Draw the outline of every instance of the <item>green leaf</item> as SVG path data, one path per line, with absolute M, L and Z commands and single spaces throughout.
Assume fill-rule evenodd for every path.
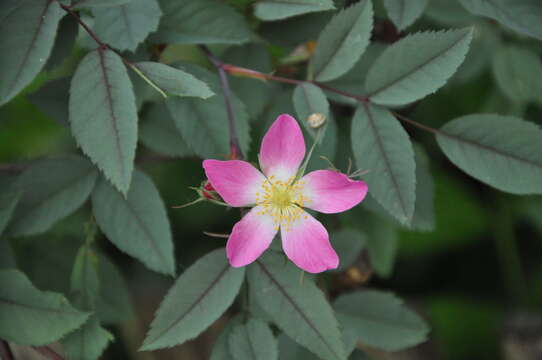
M 175 156 L 184 157 L 194 155 L 182 137 L 164 103 L 158 104 L 151 104 L 148 110 L 144 113 L 140 128 L 140 139 L 142 143 L 150 149 L 159 153 L 169 156 Z
M 125 4 L 130 2 L 132 0 L 79 0 L 81 1 L 74 2 L 73 7 L 75 9 L 83 8 L 106 7 L 113 7 Z
M 393 224 L 377 216 L 373 215 L 365 214 L 366 221 L 364 221 L 364 230 L 367 234 L 367 247 L 372 266 L 377 274 L 383 278 L 387 278 L 391 276 L 393 271 L 398 250 L 399 240 L 397 230 Z
M 484 114 L 472 114 L 455 119 L 443 126 L 437 134 L 437 140 L 441 148 L 448 158 L 457 166 L 470 175 L 483 182 L 500 190 L 516 194 L 542 194 L 542 132 L 538 126 L 515 117 Z
M 72 79 L 70 91 L 69 108 L 69 114 L 72 131 L 80 147 L 103 172 L 107 178 L 125 195 L 130 186 L 137 142 L 137 125 L 138 121 L 135 100 L 130 80 L 119 56 L 110 50 L 97 49 L 86 55 L 79 65 Z
M 492 66 L 493 70 L 493 74 L 500 89 L 507 97 L 516 102 L 527 102 L 533 100 L 542 99 L 542 84 L 539 80 L 542 76 L 542 62 L 537 54 L 529 50 L 514 46 L 500 48 L 493 56 L 493 61 Z
M 175 275 L 175 263 L 173 251 L 173 244 L 170 225 L 164 204 L 152 180 L 143 173 L 137 170 L 134 171 L 133 184 L 125 197 L 106 181 L 102 177 L 98 182 L 92 196 L 93 213 L 100 228 L 108 238 L 112 242 L 121 250 L 143 262 L 150 269 L 164 274 Z
M 66 16 L 60 20 L 58 27 L 57 36 L 49 58 L 44 68 L 47 71 L 52 71 L 62 65 L 66 59 L 71 54 L 75 44 L 79 28 L 79 24 L 73 16 Z
M 301 346 L 284 333 L 282 333 L 278 338 L 280 360 L 314 360 L 315 356 L 309 351 L 305 348 Z
M 72 272 L 71 277 L 71 290 L 73 302 L 76 306 L 84 310 L 93 310 L 100 293 L 100 285 L 98 271 L 98 258 L 88 245 L 83 245 L 78 252 Z
M 152 37 L 152 41 L 156 42 L 198 44 L 239 44 L 247 42 L 253 37 L 253 35 L 243 16 L 222 1 L 216 0 L 200 0 L 196 1 L 188 0 L 179 0 L 175 1 L 167 0 L 160 0 L 160 6 L 163 11 L 164 15 L 161 20 L 158 31 Z
M 109 45 L 122 51 L 127 50 L 134 52 L 138 45 L 146 39 L 149 34 L 157 30 L 162 14 L 157 0 L 132 0 L 129 2 L 118 6 L 105 8 L 99 7 L 94 8 L 95 22 L 94 30 L 101 41 Z
M 2 188 L 2 192 L 0 194 L 0 236 L 1 236 L 8 224 L 13 214 L 15 208 L 19 201 L 21 197 L 21 192 L 16 188 L 15 184 L 6 184 L 2 181 L 0 184 Z
M 231 304 L 237 295 L 244 278 L 245 268 L 234 268 L 230 266 L 226 258 L 224 248 L 220 248 L 204 256 L 189 268 L 179 277 L 162 302 L 156 313 L 147 336 L 140 350 L 152 350 L 177 345 L 196 337 L 204 330 L 220 317 Z
M 408 134 L 387 109 L 365 103 L 357 109 L 352 122 L 351 140 L 355 159 L 358 167 L 369 172 L 363 176 L 369 187 L 369 192 L 382 206 L 402 223 L 406 224 L 410 223 L 415 207 L 415 167 L 414 154 Z
M 239 360 L 278 360 L 278 346 L 277 341 L 268 325 L 261 320 L 253 318 L 248 320 L 245 324 L 239 324 L 234 327 L 229 337 L 229 349 L 234 359 Z
M 268 254 L 248 267 L 248 277 L 251 290 L 260 306 L 273 320 L 279 328 L 302 345 L 325 360 L 347 359 L 344 353 L 342 340 L 334 314 L 324 295 L 310 279 L 305 279 L 302 285 L 299 280 L 299 269 L 290 264 L 286 264 L 281 256 L 273 254 Z
M 468 51 L 472 35 L 472 29 L 432 32 L 422 32 L 407 36 L 392 45 L 383 52 L 370 69 L 366 81 L 366 89 L 372 102 L 385 105 L 402 105 L 418 100 L 434 92 L 444 85 L 448 79 L 452 76 L 463 61 Z M 397 59 L 402 59 L 398 63 Z
M 314 139 L 316 135 L 317 131 L 309 126 L 307 119 L 313 114 L 321 114 L 328 120 L 330 116 L 330 105 L 323 91 L 317 86 L 310 83 L 304 83 L 297 86 L 296 87 L 293 94 L 293 101 L 298 118 L 298 120 Z M 327 126 L 327 122 L 322 126 Z
M 229 338 L 232 331 L 235 326 L 242 323 L 242 316 L 238 314 L 234 317 L 230 319 L 218 337 L 213 347 L 211 355 L 209 360 L 235 360 L 232 355 L 229 348 Z
M 81 312 L 73 308 L 61 294 L 49 292 L 42 292 L 33 285 L 24 274 L 17 270 L 0 270 L 0 319 L 0 338 L 23 345 L 31 345 L 38 346 L 48 344 L 57 340 L 81 326 L 88 319 L 88 313 Z
M 398 30 L 402 31 L 403 30 L 415 22 L 423 13 L 428 3 L 428 0 L 384 0 L 383 4 L 384 4 L 389 17 L 392 21 Z
M 214 94 L 204 82 L 196 78 L 192 75 L 181 70 L 171 67 L 167 65 L 155 62 L 139 62 L 133 65 L 150 81 L 157 87 L 168 94 L 178 96 L 184 96 L 199 97 L 204 99 L 214 95 Z
M 317 41 L 317 46 L 312 61 L 314 77 L 317 81 L 327 81 L 332 80 L 342 75 L 350 70 L 359 59 L 365 50 L 369 42 L 373 25 L 373 12 L 371 0 L 364 0 L 343 10 L 333 17 L 323 30 L 320 35 Z
M 81 328 L 67 336 L 61 341 L 70 360 L 96 360 L 100 358 L 108 343 L 114 339 L 113 335 L 103 328 L 95 316 L 92 316 Z
M 32 94 L 28 95 L 28 100 L 49 117 L 65 127 L 69 127 L 69 115 L 68 111 L 69 105 L 68 101 L 70 85 L 70 78 L 63 78 L 48 82 L 42 87 Z
M 14 253 L 13 252 L 12 248 L 8 240 L 6 239 L 0 239 L 0 269 L 6 269 L 17 268 L 17 265 Z
M 429 159 L 426 153 L 421 146 L 414 144 L 414 150 L 416 166 L 416 199 L 415 208 L 411 224 L 410 225 L 412 229 L 427 231 L 432 231 L 435 227 L 434 192 L 434 182 L 429 167 Z
M 416 314 L 404 306 L 402 300 L 390 293 L 371 290 L 365 290 L 340 296 L 334 303 L 334 307 L 337 311 L 337 315 L 343 327 L 356 333 L 360 342 L 368 346 L 377 348 L 387 351 L 398 351 L 418 344 L 426 340 L 429 329 L 423 320 Z
M 542 23 L 540 20 L 542 17 L 542 3 L 537 0 L 523 0 L 519 1 L 515 0 L 459 0 L 460 3 L 470 12 L 476 15 L 487 17 L 493 19 L 514 30 L 523 34 L 542 40 Z
M 16 5 L 8 3 L 0 5 L 0 33 L 4 35 L 0 37 L 0 82 L 0 105 L 5 104 L 31 82 L 42 69 L 53 47 L 59 21 L 64 14 L 57 1 L 29 0 L 21 0 Z
M 111 324 L 123 322 L 133 316 L 133 310 L 131 301 L 131 297 L 124 279 L 118 268 L 108 259 L 104 256 L 98 256 L 99 266 L 98 271 L 100 287 L 100 293 L 97 299 L 95 313 L 101 322 Z
M 366 235 L 358 230 L 349 228 L 347 229 L 343 229 L 330 235 L 330 239 L 333 246 L 339 256 L 340 264 L 337 269 L 331 270 L 334 272 L 340 272 L 345 270 L 355 262 L 361 251 L 366 246 L 367 240 Z
M 255 3 L 254 15 L 260 19 L 266 21 L 278 20 L 313 12 L 325 11 L 335 9 L 335 7 L 332 0 L 316 0 L 318 1 L 310 0 L 260 0 Z
M 98 174 L 96 168 L 87 160 L 75 155 L 70 155 L 53 159 L 43 160 L 33 164 L 21 174 L 17 181 L 23 194 L 16 208 L 8 230 L 11 236 L 20 236 L 38 234 L 46 231 L 59 220 L 70 214 L 84 204 L 93 188 Z

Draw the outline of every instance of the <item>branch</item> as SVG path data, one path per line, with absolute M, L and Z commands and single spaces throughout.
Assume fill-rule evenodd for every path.
M 199 46 L 212 64 L 217 68 L 219 75 L 226 105 L 230 137 L 230 157 L 233 159 L 243 159 L 243 154 L 240 146 L 236 128 L 235 116 L 232 104 L 232 95 L 224 63 L 213 54 L 208 47 L 204 45 Z
M 70 6 L 66 5 L 62 3 L 58 0 L 56 0 L 60 7 L 74 18 L 85 30 L 95 41 L 102 49 L 111 49 L 108 45 L 102 42 L 98 37 L 81 19 L 76 12 L 73 11 Z

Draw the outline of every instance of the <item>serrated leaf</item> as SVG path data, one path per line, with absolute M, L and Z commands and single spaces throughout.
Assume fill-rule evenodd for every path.
M 164 274 L 175 275 L 175 263 L 173 251 L 173 244 L 170 226 L 165 207 L 159 193 L 151 179 L 141 171 L 134 171 L 133 184 L 125 197 L 106 181 L 102 177 L 98 182 L 92 194 L 93 213 L 100 228 L 111 242 L 121 250 L 143 262 L 150 269 Z
M 57 1 L 29 0 L 22 0 L 15 4 L 9 4 L 0 5 L 0 33 L 4 35 L 0 37 L 0 70 L 0 105 L 5 104 L 31 82 L 44 66 L 52 50 L 59 21 L 64 14 Z
M 492 64 L 493 74 L 500 89 L 507 97 L 516 102 L 527 102 L 533 100 L 542 99 L 542 84 L 539 80 L 542 76 L 542 62 L 537 54 L 530 50 L 521 48 L 516 46 L 508 46 L 500 49 L 493 56 L 493 62 Z
M 96 49 L 85 56 L 79 65 L 71 81 L 69 105 L 69 115 L 72 132 L 80 147 L 103 172 L 108 180 L 112 182 L 122 193 L 126 194 L 130 186 L 137 142 L 137 111 L 131 83 L 124 66 L 119 56 L 110 50 Z
M 429 329 L 422 319 L 403 305 L 403 301 L 390 293 L 371 290 L 365 290 L 340 296 L 334 304 L 339 320 L 344 328 L 357 333 L 360 343 L 387 351 L 398 351 L 418 344 L 426 340 Z
M 113 7 L 125 4 L 130 2 L 132 0 L 81 0 L 74 3 L 73 6 L 74 9 L 86 8 L 103 7 Z
M 511 116 L 504 116 L 485 114 L 472 114 L 455 119 L 443 126 L 437 134 L 437 142 L 448 158 L 457 166 L 470 175 L 483 182 L 500 190 L 516 194 L 538 194 L 542 193 L 542 130 L 536 125 Z
M 416 168 L 416 199 L 415 208 L 411 224 L 410 225 L 412 229 L 424 231 L 432 231 L 435 227 L 434 191 L 434 182 L 429 167 L 429 159 L 426 153 L 421 146 L 415 144 L 414 149 Z
M 153 62 L 139 62 L 133 65 L 140 71 L 153 83 L 160 89 L 166 93 L 171 95 L 180 96 L 200 97 L 204 99 L 214 95 L 214 94 L 205 83 L 192 75 L 183 71 L 161 63 Z
M 285 264 L 283 258 L 275 254 L 267 254 L 248 267 L 248 277 L 251 290 L 260 306 L 273 320 L 282 331 L 315 354 L 325 360 L 346 359 L 340 332 L 332 310 L 323 294 L 310 279 L 305 279 L 303 285 L 299 281 L 299 270 L 290 264 Z
M 371 0 L 364 0 L 343 10 L 333 17 L 323 30 L 317 41 L 317 46 L 312 61 L 314 76 L 315 80 L 320 81 L 329 81 L 339 77 L 350 70 L 359 59 L 365 50 L 369 42 L 373 25 L 373 10 Z
M 185 157 L 193 154 L 177 128 L 169 112 L 164 103 L 158 104 L 151 104 L 143 116 L 140 128 L 140 139 L 143 144 L 152 150 L 170 156 L 174 156 Z
M 244 278 L 245 268 L 232 268 L 227 261 L 224 248 L 220 248 L 202 257 L 179 277 L 160 305 L 143 344 L 141 350 L 152 350 L 177 345 L 196 337 L 217 319 L 230 306 L 237 295 Z
M 99 7 L 94 8 L 95 21 L 94 30 L 101 41 L 109 45 L 122 51 L 127 50 L 134 52 L 138 45 L 146 39 L 149 34 L 157 30 L 162 14 L 157 0 L 132 0 L 127 3 L 118 6 L 105 8 Z
M 71 155 L 52 159 L 43 160 L 33 164 L 21 174 L 17 181 L 23 194 L 16 208 L 7 231 L 13 236 L 20 236 L 38 234 L 48 230 L 52 225 L 77 209 L 86 201 L 95 184 L 98 173 L 96 168 L 87 160 L 75 155 Z
M 72 307 L 67 300 L 61 294 L 50 292 L 42 292 L 35 287 L 22 272 L 15 270 L 0 270 L 0 318 L 0 338 L 23 345 L 31 345 L 38 346 L 48 344 L 57 340 L 66 334 L 80 327 L 88 319 L 88 313 L 81 312 Z
M 401 222 L 407 224 L 411 221 L 415 206 L 415 167 L 414 154 L 408 134 L 388 110 L 365 102 L 357 109 L 352 122 L 351 140 L 354 155 L 358 168 L 369 171 L 363 178 L 369 186 L 370 194 L 389 212 Z
M 229 339 L 229 345 L 230 351 L 234 359 L 239 360 L 278 360 L 278 346 L 277 341 L 268 325 L 261 320 L 253 318 L 244 323 L 236 325 L 231 332 Z
M 241 324 L 243 319 L 241 315 L 237 315 L 231 319 L 230 319 L 218 337 L 214 345 L 211 353 L 210 360 L 235 360 L 232 355 L 229 348 L 229 337 L 233 329 L 236 325 Z
M 340 266 L 336 269 L 332 270 L 332 272 L 340 272 L 345 270 L 355 262 L 361 251 L 366 246 L 367 240 L 366 235 L 360 231 L 355 229 L 348 228 L 332 233 L 330 236 L 330 240 L 340 259 Z
M 68 97 L 69 99 L 70 81 L 72 79 L 66 78 L 62 78 L 47 83 L 35 92 L 27 96 L 29 101 L 45 114 L 63 126 L 69 127 L 69 114 L 68 112 L 69 104 Z
M 255 16 L 264 21 L 270 21 L 283 19 L 308 13 L 330 10 L 334 9 L 335 7 L 332 0 L 316 0 L 318 1 L 310 0 L 258 0 L 254 7 L 254 12 Z
M 542 17 L 542 3 L 537 0 L 523 0 L 519 1 L 515 0 L 458 0 L 469 12 L 477 15 L 491 18 L 516 31 L 538 39 L 542 41 L 542 24 L 540 20 Z
M 160 0 L 160 6 L 163 11 L 164 15 L 161 20 L 158 32 L 152 35 L 152 41 L 157 42 L 195 44 L 239 44 L 247 42 L 253 37 L 253 35 L 243 16 L 225 3 L 217 0 L 200 0 L 196 1 L 188 0 L 179 0 L 175 1 L 165 0 Z
M 129 318 L 133 315 L 133 310 L 131 302 L 131 298 L 125 281 L 118 268 L 108 259 L 104 256 L 99 256 L 99 266 L 98 271 L 100 286 L 100 293 L 97 299 L 95 313 L 100 322 L 108 324 L 119 323 Z
M 434 92 L 444 85 L 462 63 L 468 51 L 472 35 L 472 29 L 433 32 L 422 32 L 407 36 L 392 45 L 384 51 L 369 70 L 366 81 L 366 89 L 372 102 L 384 105 L 402 105 L 418 100 Z
M 367 235 L 367 248 L 373 269 L 380 277 L 387 278 L 391 276 L 394 268 L 396 257 L 398 252 L 399 240 L 397 230 L 393 224 L 374 215 L 365 214 L 364 229 Z
M 79 329 L 71 333 L 61 341 L 70 360 L 97 360 L 101 355 L 107 346 L 108 343 L 114 339 L 113 335 L 103 328 L 95 316 L 91 316 L 91 318 Z
M 313 114 L 321 114 L 327 121 L 330 116 L 330 108 L 328 100 L 322 90 L 317 86 L 310 83 L 304 83 L 297 86 L 296 87 L 293 94 L 293 102 L 299 121 L 314 139 L 317 132 L 315 129 L 311 128 L 308 122 L 308 118 Z M 325 122 L 323 126 L 328 126 Z
M 428 3 L 428 0 L 384 0 L 383 4 L 387 12 L 389 17 L 397 28 L 400 32 L 415 22 L 423 13 Z

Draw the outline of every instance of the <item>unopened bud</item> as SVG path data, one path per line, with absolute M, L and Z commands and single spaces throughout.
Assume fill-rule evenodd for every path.
M 213 187 L 210 182 L 207 181 L 200 191 L 201 191 L 201 196 L 202 196 L 208 199 L 215 200 L 219 200 L 219 199 L 214 188 Z
M 326 116 L 324 114 L 320 113 L 312 113 L 307 119 L 307 121 L 310 127 L 314 129 L 318 129 L 319 128 L 324 124 L 326 120 Z

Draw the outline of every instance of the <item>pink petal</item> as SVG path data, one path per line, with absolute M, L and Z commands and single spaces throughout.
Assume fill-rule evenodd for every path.
M 265 175 L 269 177 L 273 175 L 279 180 L 285 181 L 295 175 L 305 155 L 305 144 L 302 132 L 296 120 L 288 114 L 282 114 L 276 119 L 263 138 L 259 156 L 260 165 Z
M 339 263 L 339 259 L 337 254 L 330 244 L 328 233 L 322 224 L 309 214 L 303 210 L 299 219 L 293 222 L 289 228 L 281 225 L 281 230 L 282 244 L 284 251 L 290 260 L 294 262 L 297 266 L 306 271 L 312 273 L 318 273 L 330 269 L 338 268 Z
M 318 170 L 305 175 L 298 183 L 301 187 L 301 194 L 310 201 L 304 201 L 303 206 L 324 213 L 336 213 L 345 211 L 359 204 L 365 197 L 369 188 L 365 182 L 352 180 L 344 174 L 335 171 L 327 170 Z
M 213 187 L 224 200 L 228 204 L 235 207 L 241 207 L 255 204 L 256 200 L 256 194 L 265 180 L 264 176 L 248 162 L 237 160 L 222 161 L 218 160 L 204 160 L 203 165 L 207 178 Z
M 226 246 L 227 255 L 231 265 L 234 267 L 240 267 L 251 263 L 257 259 L 269 246 L 278 230 L 271 216 L 267 214 L 263 214 L 263 206 L 256 206 L 239 221 L 234 225 Z

